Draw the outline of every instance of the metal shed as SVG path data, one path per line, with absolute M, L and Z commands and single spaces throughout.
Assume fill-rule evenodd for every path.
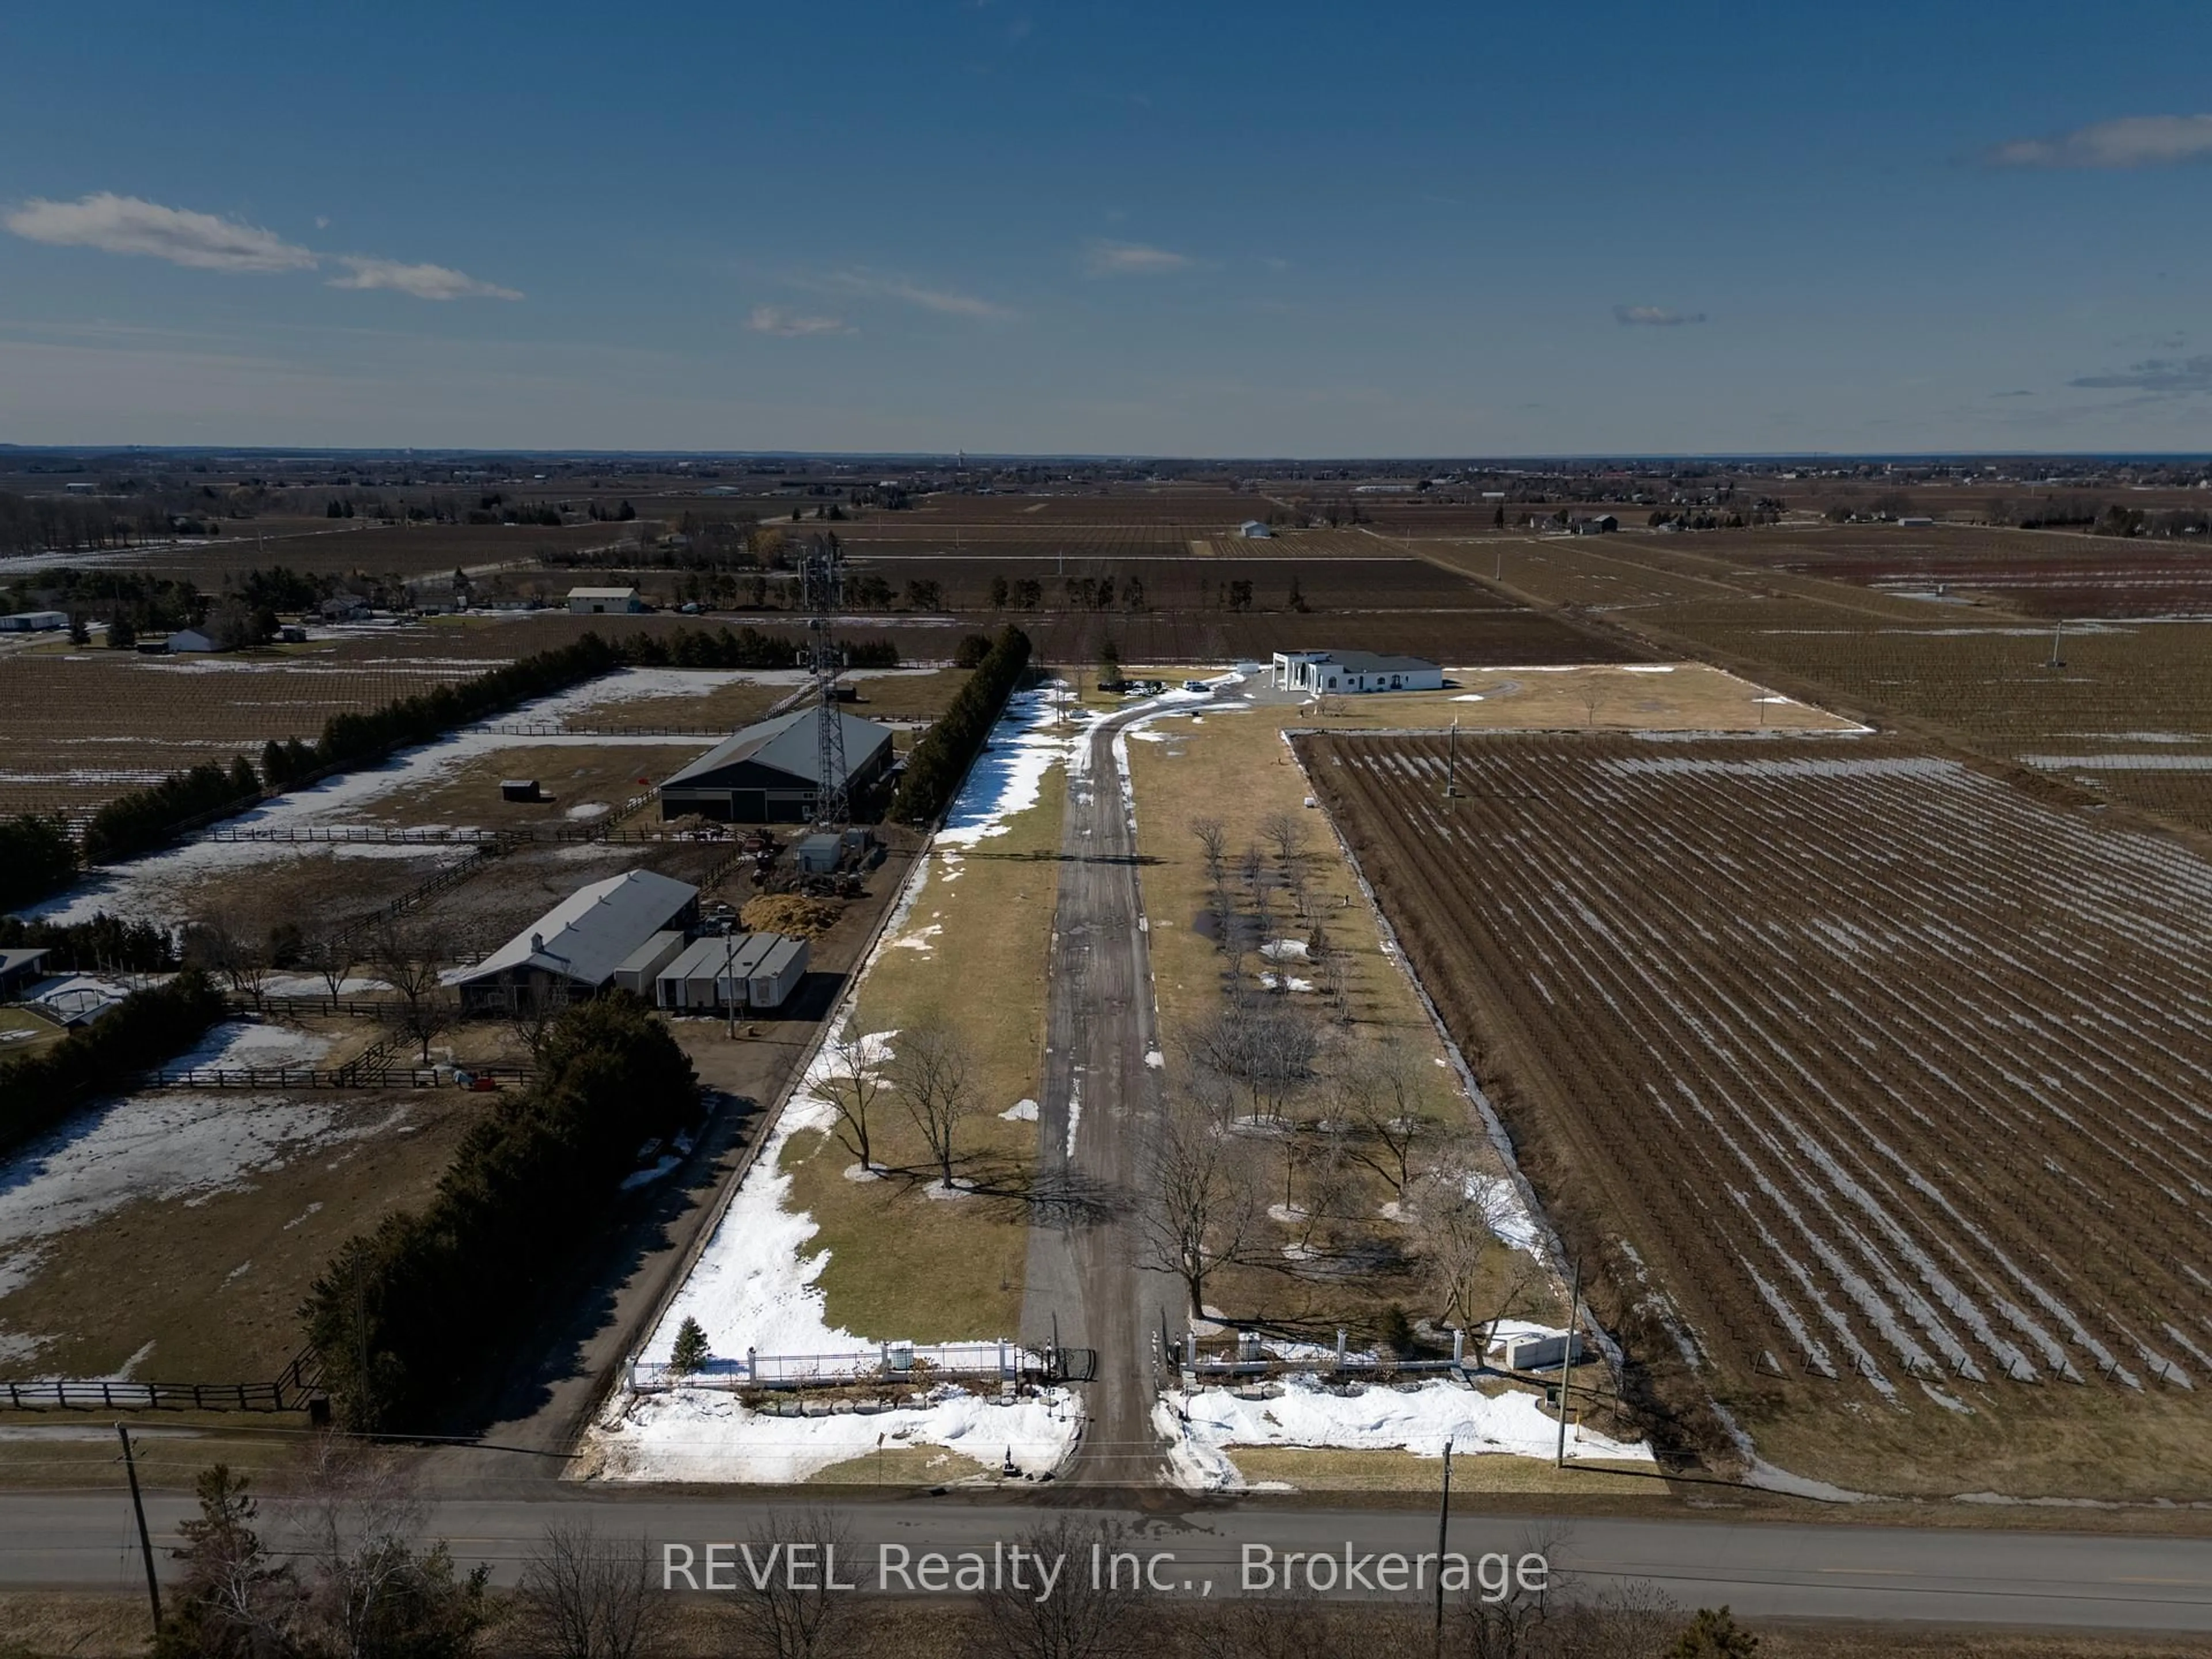
M 749 976 L 782 936 L 772 934 L 740 934 L 727 936 L 710 936 L 694 942 L 659 969 L 655 976 L 657 1006 L 672 1010 L 719 1010 L 733 1003 L 741 1006 L 746 1002 Z
M 806 940 L 775 935 L 763 935 L 775 942 L 750 973 L 747 981 L 747 1003 L 757 1011 L 780 1008 L 793 993 L 807 971 L 811 951 Z
M 680 928 L 656 933 L 622 963 L 614 974 L 615 988 L 650 1000 L 656 996 L 656 980 L 661 969 L 685 949 L 686 935 Z

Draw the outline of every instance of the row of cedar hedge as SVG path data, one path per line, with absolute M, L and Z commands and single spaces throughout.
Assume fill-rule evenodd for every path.
M 372 712 L 332 714 L 316 742 L 271 739 L 263 750 L 259 770 L 241 756 L 227 769 L 208 762 L 108 802 L 94 815 L 85 836 L 84 854 L 88 862 L 110 862 L 159 848 L 195 823 L 247 810 L 261 799 L 263 788 L 281 791 L 331 772 L 376 764 L 398 750 L 431 742 L 456 728 L 565 690 L 624 665 L 778 670 L 797 665 L 801 641 L 747 627 L 738 630 L 678 629 L 665 635 L 639 635 L 617 644 L 592 632 L 569 645 L 527 656 L 473 678 L 397 699 Z M 895 642 L 879 638 L 851 641 L 845 652 L 848 666 L 872 668 L 896 667 L 901 660 Z M 44 888 L 10 896 L 0 909 L 31 903 L 66 884 L 73 867 Z
M 224 999 L 211 983 L 196 970 L 185 970 L 162 986 L 135 992 L 103 1016 L 43 1052 L 0 1061 L 0 1153 L 11 1152 L 88 1099 L 124 1086 L 139 1073 L 165 1063 L 191 1047 L 226 1013 Z
M 1022 680 L 1030 662 L 1030 641 L 1019 629 L 1010 625 L 1002 630 L 946 709 L 911 750 L 892 807 L 893 817 L 912 823 L 927 823 L 941 814 L 951 800 L 1012 694 Z
M 156 848 L 172 840 L 180 829 L 194 822 L 245 810 L 262 799 L 262 781 L 249 761 L 240 755 L 228 769 L 210 761 L 169 775 L 157 784 L 116 798 L 96 810 L 87 826 L 83 852 L 88 863 L 110 862 Z
M 76 874 L 78 854 L 65 820 L 58 816 L 22 815 L 0 822 L 0 912 L 30 905 L 66 887 Z
M 315 1282 L 301 1312 L 341 1422 L 355 1431 L 426 1432 L 458 1420 L 493 1386 L 526 1330 L 567 1289 L 645 1139 L 671 1134 L 696 1118 L 699 1089 L 690 1064 L 661 1022 L 634 998 L 620 993 L 569 1010 L 555 1026 L 541 1052 L 537 1081 L 505 1097 L 467 1132 L 429 1202 L 420 1211 L 390 1214 L 374 1232 L 349 1240 Z

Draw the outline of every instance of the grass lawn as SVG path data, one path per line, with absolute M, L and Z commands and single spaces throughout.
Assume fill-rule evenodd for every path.
M 1346 1491 L 1437 1492 L 1441 1484 L 1442 1460 L 1401 1451 L 1366 1451 L 1262 1447 L 1230 1447 L 1227 1454 L 1249 1486 L 1279 1482 L 1303 1492 Z M 1490 1493 L 1641 1496 L 1660 1500 L 1668 1494 L 1665 1484 L 1650 1475 L 1609 1472 L 1605 1465 L 1581 1462 L 1562 1470 L 1547 1460 L 1503 1454 L 1455 1455 L 1451 1469 L 1454 1496 Z
M 40 1051 L 59 1042 L 66 1034 L 64 1029 L 21 1007 L 0 1006 L 0 1062 Z
M 1283 726 L 1311 720 L 1291 705 L 1206 710 L 1162 719 L 1128 743 L 1156 994 L 1172 1074 L 1183 1068 L 1187 1037 L 1223 1005 L 1226 957 L 1195 925 L 1207 908 L 1208 878 L 1201 845 L 1188 828 L 1194 818 L 1215 817 L 1224 824 L 1232 886 L 1244 848 L 1258 844 L 1271 867 L 1277 858 L 1260 831 L 1268 816 L 1287 811 L 1303 823 L 1310 911 L 1346 964 L 1349 1024 L 1332 1020 L 1320 991 L 1288 991 L 1326 1021 L 1320 1083 L 1292 1111 L 1308 1120 L 1322 1115 L 1328 1074 L 1351 1044 L 1386 1036 L 1404 1045 L 1418 1060 L 1424 1114 L 1474 1137 L 1469 1150 L 1486 1163 L 1491 1156 L 1431 1024 L 1404 971 L 1384 951 L 1380 927 L 1324 814 L 1307 808 L 1308 781 L 1280 734 Z M 1261 1266 L 1237 1266 L 1216 1274 L 1208 1299 L 1233 1317 L 1258 1317 L 1323 1342 L 1337 1323 L 1371 1338 L 1391 1304 L 1417 1319 L 1435 1311 L 1416 1268 L 1406 1264 L 1389 1270 L 1328 1278 L 1290 1277 Z M 1377 1176 L 1365 1180 L 1364 1203 L 1372 1222 L 1345 1224 L 1389 1243 L 1404 1243 L 1399 1226 L 1374 1214 L 1393 1195 Z M 1516 1313 L 1551 1322 L 1564 1316 L 1565 1288 L 1538 1283 L 1514 1306 Z M 1310 927 L 1290 917 L 1285 899 L 1278 908 L 1279 937 L 1304 940 Z M 1501 1286 L 1521 1272 L 1521 1264 L 1500 1245 L 1496 1272 Z M 1282 1159 L 1261 1153 L 1261 1164 L 1282 1182 Z M 1316 974 L 1295 957 L 1284 969 L 1292 977 Z M 1401 703 L 1407 699 L 1379 696 L 1346 702 Z M 1410 718 L 1402 713 L 1377 712 L 1377 725 Z
M 1036 1126 L 1000 1115 L 1038 1091 L 1045 1030 L 1048 963 L 1058 877 L 1057 854 L 1065 796 L 1064 769 L 1047 774 L 1036 805 L 1006 819 L 1007 833 L 969 848 L 932 852 L 925 883 L 908 917 L 871 969 L 857 998 L 856 1030 L 896 1030 L 928 1017 L 951 1021 L 966 1041 L 973 1060 L 976 1106 L 958 1135 L 965 1170 L 984 1189 L 960 1200 L 930 1199 L 921 1188 L 933 1180 L 925 1142 L 891 1089 L 878 1099 L 871 1133 L 877 1161 L 915 1174 L 864 1183 L 843 1178 L 853 1156 L 834 1137 L 795 1137 L 783 1159 L 794 1181 L 790 1204 L 813 1215 L 831 1258 L 821 1278 L 830 1322 L 870 1339 L 938 1340 L 1002 1337 L 1018 1330 L 1029 1213 L 1019 1194 L 1034 1164 Z

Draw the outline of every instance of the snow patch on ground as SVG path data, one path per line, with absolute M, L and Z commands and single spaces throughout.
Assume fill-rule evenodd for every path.
M 1045 775 L 1054 765 L 1066 763 L 1087 734 L 1087 721 L 1073 727 L 1073 738 L 1058 724 L 1061 704 L 1050 688 L 1012 694 L 982 753 L 978 755 L 933 845 L 971 848 L 985 839 L 1007 833 L 1006 819 L 1037 803 Z
M 1002 1119 L 1012 1121 L 1037 1121 L 1039 1115 L 1039 1104 L 1036 1100 L 1025 1097 L 999 1115 Z
M 590 1437 L 608 1480 L 791 1482 L 885 1444 L 940 1444 L 992 1469 L 1009 1455 L 1022 1473 L 1041 1474 L 1057 1467 L 1072 1449 L 1080 1425 L 1080 1407 L 1064 1389 L 1004 1405 L 948 1388 L 917 1407 L 812 1418 L 765 1416 L 720 1390 L 679 1388 L 661 1394 L 620 1393 Z M 716 1354 L 855 1354 L 872 1358 L 876 1340 L 830 1325 L 819 1279 L 830 1253 L 807 1248 L 820 1229 L 809 1213 L 786 1209 L 793 1180 L 781 1168 L 783 1152 L 796 1134 L 830 1132 L 836 1113 L 822 1091 L 836 1069 L 827 1048 L 814 1060 L 685 1281 L 637 1358 L 665 1364 L 684 1320 L 696 1317 Z M 890 1061 L 891 1031 L 863 1036 L 865 1062 L 878 1068 Z
M 59 1127 L 32 1140 L 0 1165 L 0 1295 L 25 1284 L 38 1270 L 47 1239 L 94 1224 L 130 1203 L 144 1200 L 197 1202 L 248 1183 L 256 1173 L 278 1169 L 305 1150 L 387 1133 L 405 1117 L 404 1109 L 395 1109 L 379 1121 L 342 1126 L 345 1105 L 337 1096 L 301 1099 L 256 1093 L 179 1091 L 147 1092 L 101 1102 L 74 1114 Z M 0 1338 L 13 1352 L 34 1351 L 43 1339 L 13 1333 Z M 198 1052 L 207 1056 L 240 1052 L 232 1042 L 218 1037 Z
M 690 1480 L 720 1483 L 785 1484 L 802 1481 L 824 1468 L 883 1449 L 938 1445 L 981 1469 L 998 1470 L 1009 1460 L 1021 1474 L 1041 1475 L 1056 1469 L 1072 1452 L 1081 1425 L 1080 1409 L 1065 1389 L 1004 1403 L 950 1386 L 930 1394 L 921 1406 L 823 1417 L 781 1417 L 753 1411 L 731 1395 L 702 1389 L 629 1397 L 617 1415 L 599 1425 L 592 1437 L 605 1453 L 604 1478 L 627 1480 Z
M 1166 1392 L 1155 1411 L 1155 1424 L 1168 1442 L 1171 1479 L 1188 1490 L 1222 1490 L 1243 1486 L 1227 1451 L 1237 1445 L 1407 1451 L 1421 1457 L 1440 1457 L 1448 1441 L 1456 1455 L 1506 1455 L 1551 1458 L 1558 1447 L 1559 1425 L 1543 1413 L 1534 1395 L 1514 1390 L 1491 1395 L 1448 1380 L 1432 1380 L 1413 1387 L 1373 1387 L 1340 1394 L 1311 1378 L 1291 1377 L 1277 1396 L 1249 1400 L 1222 1388 Z M 1653 1462 L 1648 1446 L 1620 1443 L 1571 1424 L 1566 1439 L 1569 1459 Z
M 284 1026 L 250 1022 L 228 1022 L 213 1027 L 197 1047 L 168 1063 L 165 1069 L 175 1071 L 203 1069 L 258 1070 L 312 1067 L 326 1055 L 332 1045 L 330 1040 L 307 1031 Z

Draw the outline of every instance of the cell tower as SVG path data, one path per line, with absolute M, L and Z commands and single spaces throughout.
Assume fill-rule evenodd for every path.
M 811 678 L 813 704 L 817 712 L 817 786 L 812 823 L 816 829 L 840 830 L 850 822 L 850 806 L 842 713 L 838 706 L 837 681 L 844 665 L 842 651 L 834 638 L 834 624 L 842 596 L 843 556 L 835 536 L 812 539 L 802 560 L 802 584 L 809 616 L 805 663 Z

